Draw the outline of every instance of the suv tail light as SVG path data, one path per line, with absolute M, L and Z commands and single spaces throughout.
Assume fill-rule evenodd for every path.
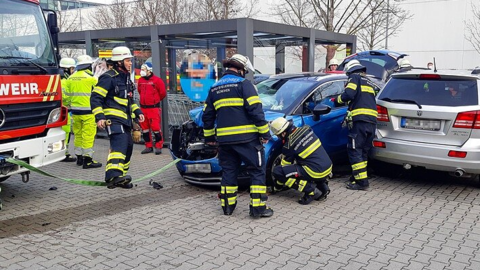
M 467 112 L 462 112 L 458 114 L 454 123 L 453 127 L 456 128 L 476 129 L 480 129 L 480 111 L 469 111 Z
M 437 80 L 441 79 L 441 76 L 437 74 L 420 74 L 419 79 L 432 80 Z
M 389 119 L 388 113 L 388 109 L 385 107 L 378 105 L 377 106 L 377 113 L 378 111 L 377 121 L 384 122 L 390 122 Z
M 386 146 L 385 142 L 382 142 L 374 140 L 373 142 L 373 146 L 377 148 L 386 148 Z
M 458 151 L 450 150 L 448 154 L 449 157 L 461 158 L 465 158 L 467 156 L 467 152 L 462 151 Z

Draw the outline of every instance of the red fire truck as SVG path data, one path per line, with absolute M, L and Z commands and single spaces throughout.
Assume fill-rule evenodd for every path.
M 57 20 L 55 12 L 50 10 L 42 10 L 39 4 L 39 0 L 2 0 L 0 11 L 0 183 L 13 174 L 21 174 L 24 182 L 29 181 L 29 170 L 6 162 L 5 158 L 13 158 L 25 161 L 35 167 L 41 167 L 62 160 L 65 156 L 65 134 L 61 127 L 66 124 L 67 109 L 62 104 L 62 97 L 58 61 L 58 31 Z

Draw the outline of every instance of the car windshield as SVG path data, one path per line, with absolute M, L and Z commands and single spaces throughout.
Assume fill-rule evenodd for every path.
M 53 49 L 51 45 L 50 38 L 42 11 L 39 5 L 26 1 L 11 0 L 3 0 L 0 12 L 0 66 L 23 66 L 35 64 L 46 66 L 51 66 L 55 65 Z
M 297 103 L 295 101 L 311 88 L 315 81 L 306 80 L 286 79 L 269 79 L 264 81 L 257 84 L 258 93 L 261 100 L 264 109 L 269 110 L 281 112 L 285 112 Z
M 415 102 L 420 105 L 451 106 L 463 106 L 478 105 L 478 95 L 477 80 L 425 80 L 401 78 L 392 78 L 385 87 L 378 97 L 379 100 L 394 102 L 398 101 L 403 103 L 406 99 L 410 102 Z

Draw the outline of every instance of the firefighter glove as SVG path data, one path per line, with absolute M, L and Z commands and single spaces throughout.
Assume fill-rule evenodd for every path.
M 133 142 L 138 143 L 140 142 L 142 133 L 141 132 L 140 130 L 135 130 L 132 132 L 132 136 Z

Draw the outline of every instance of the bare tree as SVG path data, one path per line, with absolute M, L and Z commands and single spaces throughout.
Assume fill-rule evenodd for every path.
M 356 34 L 363 29 L 371 24 L 371 18 L 381 10 L 385 6 L 386 0 L 353 0 L 349 1 L 339 0 L 283 0 L 283 4 L 277 6 L 274 14 L 281 18 L 284 23 L 296 25 L 305 27 L 318 28 L 334 32 L 350 34 Z M 327 49 L 326 64 L 334 57 L 335 53 L 339 46 L 337 45 L 328 45 L 324 47 Z
M 163 22 L 167 24 L 171 24 L 187 22 L 193 21 L 194 18 L 191 15 L 195 7 L 195 3 L 187 0 L 164 0 L 163 3 L 165 7 L 163 11 Z
M 476 6 L 472 1 L 472 10 L 474 15 L 473 19 L 468 21 L 467 24 L 467 32 L 466 37 L 468 41 L 472 44 L 476 51 L 480 54 L 480 7 Z
M 163 21 L 162 15 L 162 11 L 165 9 L 163 1 L 141 0 L 135 2 L 134 6 L 135 12 L 134 20 L 136 26 L 155 25 L 161 24 Z
M 82 45 L 70 44 L 66 47 L 62 46 L 60 48 L 60 54 L 62 58 L 65 57 L 75 58 L 81 55 L 85 54 L 85 49 Z
M 134 26 L 133 5 L 132 3 L 129 3 L 125 0 L 113 0 L 112 4 L 99 7 L 93 14 L 89 19 L 90 26 L 94 29 L 102 29 L 119 28 L 130 27 Z
M 165 0 L 161 1 L 155 0 L 139 0 L 134 3 L 135 17 L 135 25 L 138 26 L 150 25 L 169 24 L 188 22 L 194 18 L 191 15 L 194 8 L 194 1 L 184 0 Z
M 359 48 L 362 50 L 369 50 L 383 48 L 385 43 L 386 39 L 396 35 L 399 32 L 400 28 L 406 20 L 411 18 L 412 16 L 409 12 L 401 8 L 392 1 L 388 4 L 384 1 L 377 1 L 374 2 L 382 2 L 377 10 L 370 15 L 369 22 L 364 27 L 357 32 L 357 35 L 359 43 Z M 375 7 L 377 3 L 370 3 L 371 8 Z
M 58 27 L 60 28 L 60 32 L 70 32 L 80 30 L 80 25 L 79 21 L 80 17 L 80 13 L 79 9 L 69 9 L 65 10 L 60 10 L 57 14 L 57 19 Z
M 247 1 L 237 0 L 200 0 L 198 1 L 194 1 L 195 5 L 193 10 L 193 14 L 196 19 L 201 21 L 214 20 L 218 20 L 235 18 L 240 17 L 251 17 L 255 16 L 258 12 L 257 5 L 259 0 L 251 0 Z

